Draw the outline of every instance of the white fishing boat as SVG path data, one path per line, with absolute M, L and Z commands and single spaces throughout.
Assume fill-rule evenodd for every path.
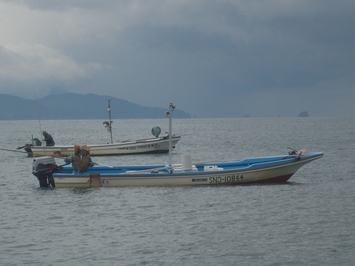
M 232 185 L 256 183 L 265 183 L 286 182 L 300 168 L 306 164 L 322 157 L 323 152 L 315 152 L 309 153 L 304 150 L 297 152 L 293 151 L 285 155 L 263 157 L 246 159 L 240 161 L 222 162 L 217 161 L 211 162 L 191 163 L 191 155 L 183 155 L 181 164 L 142 165 L 128 166 L 130 165 L 114 166 L 101 166 L 97 165 L 90 167 L 88 171 L 82 173 L 73 171 L 72 166 L 65 165 L 61 166 L 56 164 L 54 158 L 48 156 L 33 159 L 33 169 L 32 174 L 36 176 L 41 187 L 110 187 L 133 186 L 180 186 L 203 185 Z
M 94 144 L 88 145 L 90 148 L 90 152 L 91 156 L 114 155 L 142 154 L 145 153 L 165 153 L 169 152 L 169 136 L 165 136 L 163 137 L 151 138 L 129 141 L 119 142 L 107 144 Z M 69 145 L 61 146 L 32 146 L 25 149 L 29 156 L 39 157 L 40 156 L 68 156 L 74 153 L 74 145 Z M 181 136 L 173 136 L 171 141 L 172 141 L 173 149 L 179 140 L 180 140 Z
M 108 101 L 109 121 L 102 122 L 107 126 L 105 126 L 111 137 L 111 143 L 103 144 L 95 144 L 79 143 L 82 144 L 87 144 L 90 148 L 90 152 L 91 156 L 121 155 L 152 153 L 169 153 L 169 148 L 174 149 L 176 145 L 181 138 L 179 135 L 172 135 L 168 133 L 164 136 L 160 136 L 161 131 L 160 127 L 153 127 L 151 131 L 154 136 L 153 138 L 149 138 L 134 140 L 128 140 L 120 142 L 113 142 L 112 137 L 112 126 L 110 100 Z M 32 138 L 32 142 L 16 149 L 24 149 L 30 157 L 49 156 L 54 156 L 58 157 L 71 155 L 74 151 L 74 144 L 66 145 L 42 146 L 42 142 L 37 138 Z M 171 122 L 172 112 L 175 108 L 171 103 L 167 115 L 169 118 L 169 127 L 171 127 Z

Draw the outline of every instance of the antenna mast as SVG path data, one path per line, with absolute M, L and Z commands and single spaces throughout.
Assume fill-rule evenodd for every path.
M 109 99 L 108 102 L 108 109 L 107 109 L 109 113 L 109 123 L 108 128 L 107 128 L 110 133 L 111 141 L 111 145 L 113 142 L 112 131 L 112 127 L 111 112 L 110 103 L 111 99 Z
M 42 136 L 42 131 L 41 124 L 40 115 L 38 103 L 37 94 L 35 90 L 35 94 L 36 104 L 37 110 L 38 120 L 40 132 L 40 136 Z M 32 144 L 34 144 L 33 137 L 32 135 Z
M 171 160 L 172 144 L 172 112 L 174 111 L 175 107 L 172 102 L 171 104 L 170 102 L 169 107 L 169 111 L 166 113 L 168 118 L 169 118 L 169 163 L 171 166 Z

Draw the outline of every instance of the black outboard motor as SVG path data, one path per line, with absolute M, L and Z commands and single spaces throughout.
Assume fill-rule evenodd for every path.
M 32 174 L 36 176 L 39 181 L 40 188 L 41 187 L 55 187 L 54 179 L 52 174 L 57 171 L 60 167 L 61 166 L 57 166 L 54 158 L 49 156 L 42 156 L 44 157 L 40 157 L 33 159 L 32 172 Z
M 31 148 L 34 146 L 41 146 L 42 144 L 42 142 L 37 138 L 33 138 L 32 140 L 32 144 L 27 144 L 27 143 L 23 146 L 21 147 L 17 147 L 17 150 L 22 149 L 23 149 L 27 152 L 28 156 L 29 157 L 33 157 L 33 153 Z
M 31 149 L 31 147 L 35 146 L 32 144 L 25 144 L 24 146 L 18 147 L 17 146 L 17 150 L 23 149 L 27 152 L 28 156 L 29 157 L 33 157 L 33 153 Z
M 26 144 L 24 147 L 24 149 L 27 153 L 29 158 L 30 157 L 33 157 L 33 153 L 31 149 L 31 147 L 34 145 L 30 144 Z

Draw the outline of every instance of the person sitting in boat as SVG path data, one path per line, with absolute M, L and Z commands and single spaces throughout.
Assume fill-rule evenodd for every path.
M 47 131 L 43 131 L 42 133 L 44 137 L 43 141 L 47 142 L 46 143 L 46 146 L 54 146 L 55 144 L 55 143 L 52 137 Z
M 94 162 L 93 162 L 90 156 L 90 150 L 88 146 L 86 145 L 80 145 L 82 146 L 75 145 L 74 150 L 74 154 L 71 155 L 67 157 L 66 156 L 65 163 L 72 163 L 73 169 L 74 171 L 79 172 L 84 172 L 88 171 L 88 168 L 98 164 Z

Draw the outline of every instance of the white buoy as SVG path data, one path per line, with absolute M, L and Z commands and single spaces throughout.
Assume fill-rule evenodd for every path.
M 186 154 L 181 156 L 182 166 L 182 171 L 192 171 L 192 168 L 191 155 L 186 155 Z

